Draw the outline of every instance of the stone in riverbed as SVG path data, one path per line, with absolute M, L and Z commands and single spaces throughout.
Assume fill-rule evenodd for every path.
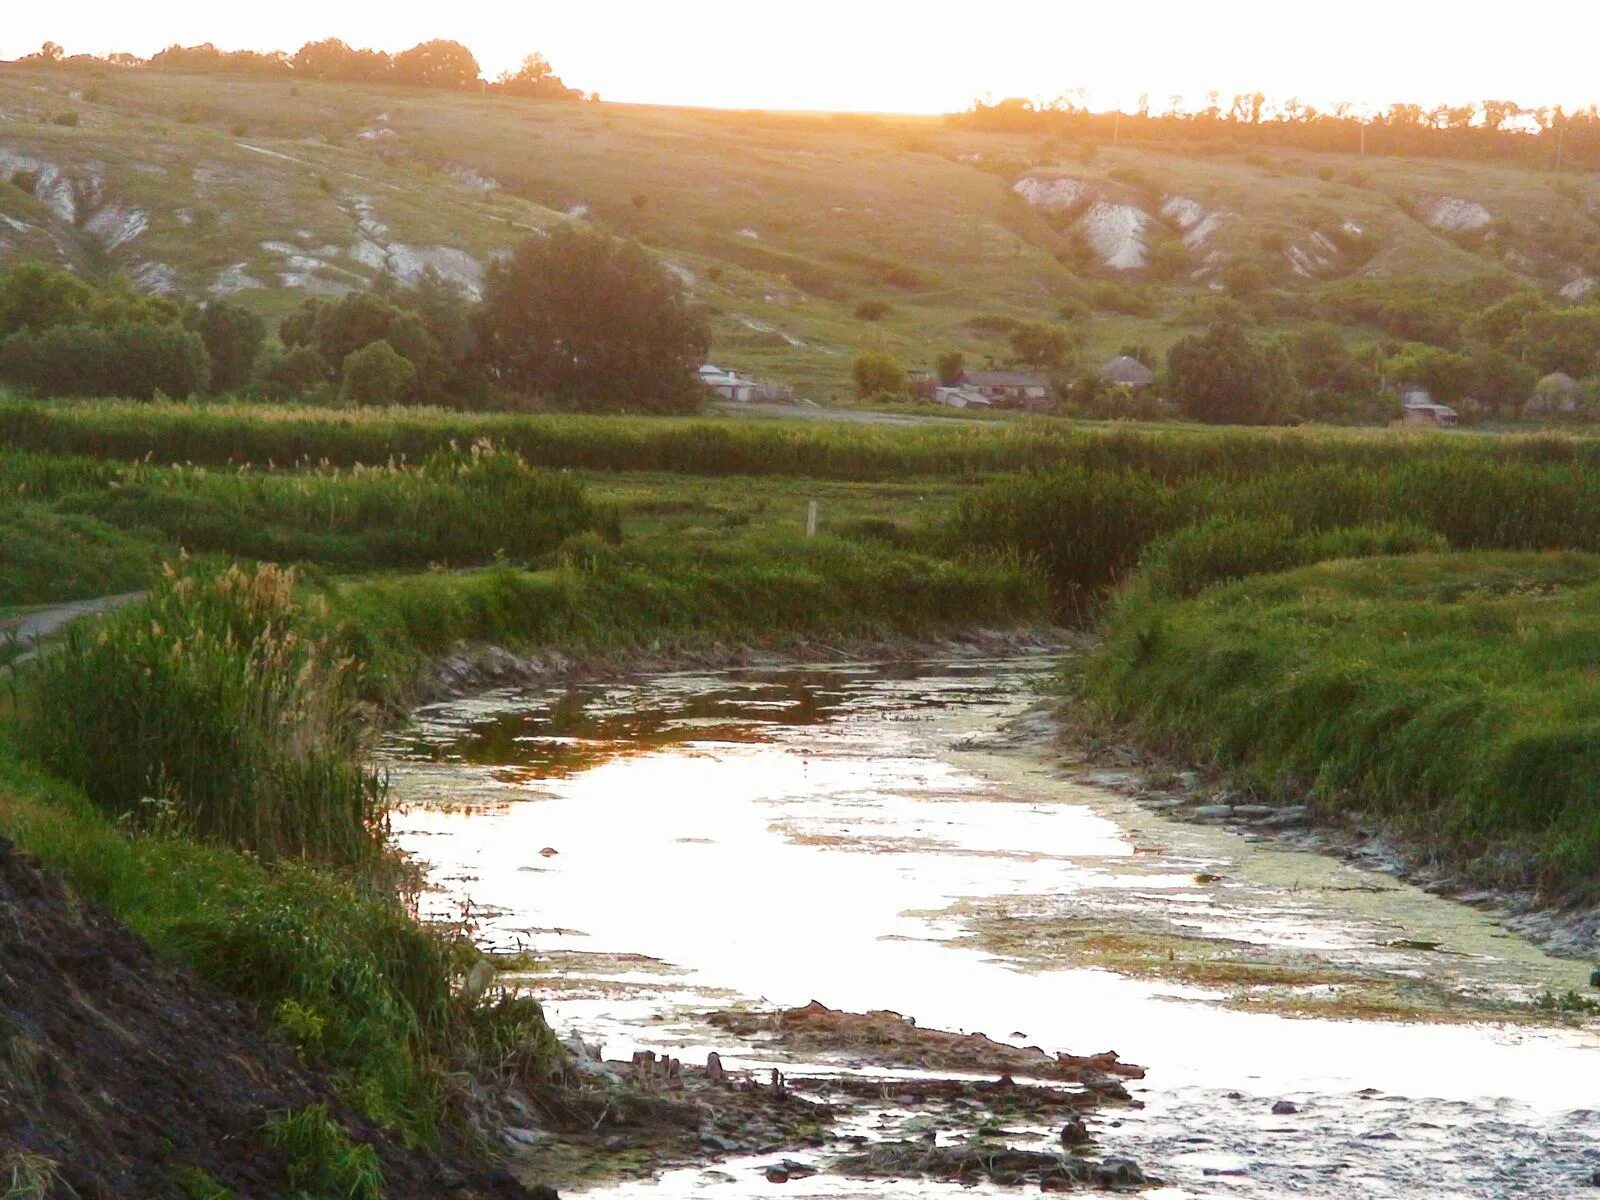
M 1291 1115 L 1299 1112 L 1298 1106 L 1292 1102 L 1285 1100 L 1280 1100 L 1273 1104 L 1271 1112 L 1275 1115 Z
M 1280 810 L 1271 805 L 1249 804 L 1233 806 L 1233 816 L 1240 819 L 1249 820 L 1258 820 L 1276 815 Z
M 1226 804 L 1208 804 L 1198 806 L 1192 810 L 1192 816 L 1198 819 L 1226 819 L 1232 817 L 1235 811 L 1234 806 Z
M 1095 1182 L 1102 1187 L 1134 1186 L 1145 1184 L 1147 1180 L 1144 1172 L 1133 1160 L 1119 1157 L 1107 1157 L 1094 1171 Z
M 1065 1124 L 1060 1132 L 1060 1141 L 1063 1146 L 1071 1147 L 1084 1145 L 1090 1142 L 1090 1135 L 1086 1124 L 1081 1118 L 1073 1117 Z

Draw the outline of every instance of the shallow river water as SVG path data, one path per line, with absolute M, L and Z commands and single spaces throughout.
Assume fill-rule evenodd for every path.
M 1225 989 L 1088 965 L 1026 936 L 1034 921 L 1216 940 L 1367 975 L 1404 989 L 1424 983 L 1484 1003 L 1510 1003 L 1586 985 L 1587 965 L 1548 958 L 1472 911 L 1329 859 L 1157 817 L 1112 790 L 1069 777 L 1034 747 L 1003 735 L 1033 701 L 1032 683 L 1050 664 L 1039 659 L 677 673 L 527 692 L 499 692 L 427 708 L 389 744 L 399 843 L 428 865 L 435 913 L 453 916 L 466 905 L 487 947 L 532 950 L 551 964 L 535 986 L 555 1027 L 624 1060 L 641 1047 L 699 1062 L 713 1048 L 732 1066 L 765 1061 L 697 1017 L 736 1004 L 896 1010 L 931 1026 L 1080 1054 L 1110 1049 L 1149 1071 L 1132 1089 L 1145 1108 L 1102 1113 L 1101 1153 L 1128 1155 L 1168 1182 L 1157 1197 L 1481 1198 L 1597 1195 L 1586 1183 L 1600 1164 L 1600 1033 L 1517 1021 L 1303 1017 Z M 766 1185 L 749 1163 L 723 1165 L 732 1179 L 692 1169 L 594 1191 L 613 1197 L 742 1196 Z M 953 1184 L 863 1183 L 825 1174 L 783 1185 L 796 1196 L 924 1196 L 962 1193 Z M 1293 1101 L 1297 1114 L 1272 1116 L 1275 1101 Z M 1305 983 L 1307 1000 L 1332 985 Z

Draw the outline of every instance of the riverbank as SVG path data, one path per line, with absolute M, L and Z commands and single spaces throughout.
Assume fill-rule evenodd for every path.
M 1080 661 L 1068 689 L 1067 743 L 1096 767 L 1137 767 L 1137 775 L 1117 785 L 1181 819 L 1223 822 L 1365 863 L 1495 913 L 1509 928 L 1574 957 L 1600 955 L 1600 918 L 1594 871 L 1593 683 L 1588 672 L 1600 561 L 1585 555 L 1453 555 L 1335 562 L 1212 588 L 1188 599 L 1129 595 L 1108 616 L 1104 640 Z

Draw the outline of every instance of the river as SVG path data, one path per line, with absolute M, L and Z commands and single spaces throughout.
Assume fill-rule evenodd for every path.
M 1594 1025 L 1531 1020 L 1526 1000 L 1587 986 L 1587 965 L 1550 958 L 1471 910 L 1337 861 L 1218 829 L 1169 822 L 1053 759 L 1023 728 L 1049 661 L 1037 659 L 773 668 L 667 674 L 484 695 L 428 707 L 388 742 L 398 844 L 427 864 L 433 915 L 469 914 L 486 947 L 536 952 L 550 968 L 531 979 L 553 1025 L 625 1061 L 635 1049 L 764 1065 L 761 1048 L 733 1045 L 700 1014 L 740 1004 L 898 1010 L 930 1026 L 1080 1054 L 1112 1049 L 1149 1071 L 1132 1089 L 1144 1108 L 1118 1112 L 1100 1133 L 1100 1151 L 1129 1156 L 1166 1181 L 1156 1197 L 1478 1198 L 1583 1196 L 1600 1162 L 1600 1035 Z M 750 1162 L 604 1186 L 595 1197 L 744 1196 Z M 962 1193 L 954 1184 L 857 1182 L 826 1173 L 784 1185 L 797 1196 L 920 1196 Z

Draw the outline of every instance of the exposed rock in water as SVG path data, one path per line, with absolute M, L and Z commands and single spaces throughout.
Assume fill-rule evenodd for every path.
M 733 1010 L 711 1014 L 708 1019 L 712 1025 L 746 1037 L 768 1032 L 776 1044 L 792 1052 L 807 1056 L 840 1052 L 881 1065 L 1013 1075 L 1077 1082 L 1118 1099 L 1127 1099 L 1127 1092 L 1113 1077 L 1142 1079 L 1144 1068 L 1121 1062 L 1114 1051 L 1081 1057 L 1065 1053 L 1050 1054 L 1037 1047 L 1019 1048 L 995 1041 L 980 1033 L 966 1035 L 918 1027 L 913 1019 L 888 1011 L 859 1014 L 834 1010 L 814 1001 L 803 1007 L 770 1014 Z
M 836 1169 L 842 1174 L 864 1178 L 933 1178 L 971 1186 L 986 1182 L 1006 1186 L 1032 1185 L 1046 1191 L 1068 1190 L 1091 1184 L 1106 1188 L 1136 1188 L 1152 1182 L 1133 1161 L 1125 1158 L 1109 1158 L 1102 1163 L 1071 1156 L 980 1142 L 948 1146 L 931 1145 L 927 1142 L 891 1141 L 877 1144 L 837 1162 Z

